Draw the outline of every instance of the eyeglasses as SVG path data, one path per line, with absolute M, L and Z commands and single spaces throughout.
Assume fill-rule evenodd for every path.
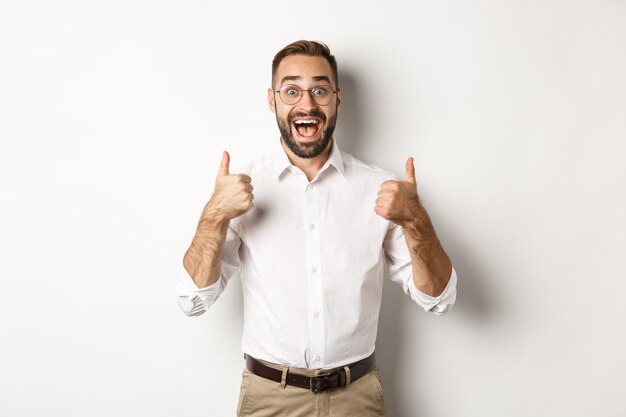
M 318 86 L 308 90 L 304 90 L 296 85 L 283 85 L 280 90 L 272 90 L 279 93 L 280 100 L 287 105 L 294 105 L 300 101 L 305 91 L 309 92 L 312 99 L 317 105 L 327 105 L 331 102 L 333 95 L 337 92 L 329 86 Z

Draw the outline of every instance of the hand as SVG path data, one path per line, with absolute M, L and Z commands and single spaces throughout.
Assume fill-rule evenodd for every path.
M 207 206 L 207 211 L 208 215 L 222 220 L 229 220 L 239 216 L 250 210 L 253 206 L 252 202 L 253 198 L 253 187 L 251 183 L 251 178 L 245 174 L 229 174 L 229 167 L 230 157 L 227 151 L 223 151 L 223 156 L 216 179 L 214 192 Z
M 375 213 L 380 216 L 399 225 L 403 226 L 420 218 L 430 221 L 426 212 L 420 203 L 417 191 L 413 158 L 409 157 L 406 162 L 406 174 L 403 181 L 388 180 L 382 183 L 376 201 Z

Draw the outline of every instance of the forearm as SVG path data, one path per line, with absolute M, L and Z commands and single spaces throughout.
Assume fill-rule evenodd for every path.
M 198 288 L 205 288 L 215 283 L 219 279 L 220 273 L 220 259 L 227 232 L 229 220 L 213 210 L 209 203 L 203 211 L 195 236 L 183 259 L 183 264 L 185 268 L 194 281 Z
M 452 272 L 452 264 L 440 243 L 435 231 L 430 220 L 425 221 L 423 216 L 421 221 L 417 220 L 403 224 L 403 231 L 409 250 L 412 261 L 414 283 L 419 290 L 428 295 L 437 296 L 441 294 L 445 288 Z
M 453 270 L 451 262 L 440 244 L 429 216 L 420 201 L 417 191 L 413 158 L 409 157 L 405 165 L 406 169 L 406 174 L 403 181 L 388 180 L 382 183 L 376 199 L 375 212 L 387 220 L 401 226 L 410 253 L 413 273 L 414 285 L 423 293 L 435 297 L 441 295 L 446 287 Z

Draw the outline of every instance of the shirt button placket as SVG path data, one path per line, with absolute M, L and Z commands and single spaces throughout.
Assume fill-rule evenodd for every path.
M 324 350 L 325 342 L 323 314 L 323 301 L 322 297 L 323 291 L 320 270 L 320 213 L 320 205 L 319 196 L 317 195 L 315 183 L 309 183 L 305 190 L 305 209 L 306 245 L 307 249 L 306 260 L 309 266 L 308 283 L 309 292 L 310 332 L 310 344 L 311 348 L 310 353 L 315 368 L 323 367 L 324 359 Z

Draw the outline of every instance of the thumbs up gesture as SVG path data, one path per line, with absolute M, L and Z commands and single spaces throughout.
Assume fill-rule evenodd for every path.
M 413 158 L 409 157 L 405 163 L 406 173 L 403 181 L 388 180 L 382 183 L 376 201 L 375 212 L 380 216 L 399 225 L 403 226 L 420 219 L 429 223 L 430 220 L 425 210 L 420 203 L 417 191 Z
M 230 174 L 229 169 L 230 157 L 228 152 L 224 150 L 222 159 L 216 179 L 214 192 L 208 203 L 206 212 L 211 216 L 214 216 L 221 220 L 229 220 L 239 216 L 250 210 L 253 206 L 252 202 L 253 198 L 253 187 L 251 183 L 251 178 L 245 174 Z

